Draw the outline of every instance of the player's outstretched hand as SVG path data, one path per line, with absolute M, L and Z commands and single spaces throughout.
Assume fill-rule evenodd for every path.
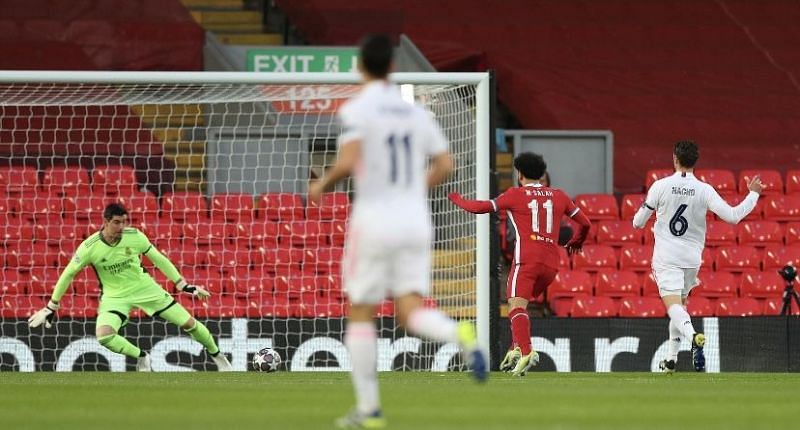
M 319 204 L 322 195 L 324 190 L 321 183 L 318 181 L 310 184 L 308 191 L 308 200 L 315 203 Z
M 760 194 L 763 191 L 764 187 L 760 179 L 760 176 L 756 175 L 751 180 L 748 184 L 748 188 L 749 190 Z
M 201 300 L 207 300 L 212 294 L 200 286 L 188 284 L 185 280 L 181 279 L 175 286 L 181 291 L 192 295 L 192 296 Z
M 34 328 L 39 326 L 44 323 L 46 329 L 51 327 L 57 310 L 59 309 L 60 305 L 56 303 L 51 300 L 45 307 L 35 312 L 28 320 L 29 327 Z

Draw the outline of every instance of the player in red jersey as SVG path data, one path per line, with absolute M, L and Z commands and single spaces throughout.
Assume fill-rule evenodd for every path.
M 514 160 L 514 166 L 518 173 L 519 187 L 510 188 L 494 200 L 466 200 L 457 193 L 451 193 L 448 197 L 454 204 L 471 213 L 480 214 L 505 210 L 516 231 L 516 241 L 513 260 L 507 283 L 508 313 L 514 346 L 509 350 L 500 366 L 501 370 L 509 371 L 520 377 L 539 362 L 539 355 L 531 347 L 529 316 L 527 310 L 528 302 L 545 291 L 557 274 L 560 258 L 558 250 L 558 237 L 561 216 L 566 215 L 581 226 L 565 246 L 570 255 L 581 250 L 590 228 L 590 221 L 562 190 L 544 186 L 540 183 L 547 167 L 541 155 L 527 152 L 518 155 Z

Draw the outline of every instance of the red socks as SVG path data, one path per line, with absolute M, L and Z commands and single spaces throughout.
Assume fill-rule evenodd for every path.
M 523 355 L 529 355 L 532 349 L 530 337 L 530 325 L 529 316 L 526 309 L 516 308 L 510 311 L 508 315 L 512 333 L 512 338 L 515 345 L 519 346 Z

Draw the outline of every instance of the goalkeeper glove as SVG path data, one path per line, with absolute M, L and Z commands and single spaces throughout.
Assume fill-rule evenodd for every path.
M 176 283 L 176 288 L 201 300 L 205 300 L 211 296 L 211 293 L 206 290 L 200 286 L 188 284 L 183 278 Z
M 50 300 L 47 305 L 43 308 L 35 312 L 28 320 L 29 327 L 34 328 L 39 326 L 44 323 L 46 328 L 50 328 L 54 319 L 56 311 L 59 309 L 60 305 L 52 300 Z

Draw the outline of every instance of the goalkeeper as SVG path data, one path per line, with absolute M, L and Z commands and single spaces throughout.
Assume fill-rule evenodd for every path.
M 146 271 L 141 264 L 141 255 L 147 256 L 164 275 L 174 283 L 177 289 L 201 300 L 207 299 L 211 294 L 202 287 L 188 284 L 181 276 L 173 264 L 151 244 L 147 237 L 137 229 L 128 227 L 128 213 L 121 204 L 113 203 L 105 207 L 103 228 L 82 242 L 58 280 L 51 298 L 47 306 L 33 314 L 28 320 L 30 328 L 45 324 L 45 328 L 50 328 L 61 299 L 75 276 L 86 266 L 91 265 L 99 279 L 102 293 L 96 323 L 96 336 L 100 344 L 112 351 L 137 359 L 136 371 L 151 371 L 151 360 L 149 355 L 117 333 L 127 323 L 130 310 L 135 306 L 151 316 L 158 316 L 182 328 L 194 339 L 202 344 L 220 371 L 232 370 L 229 361 L 220 351 L 208 329 L 201 323 L 193 318 L 185 308 L 174 300 Z

